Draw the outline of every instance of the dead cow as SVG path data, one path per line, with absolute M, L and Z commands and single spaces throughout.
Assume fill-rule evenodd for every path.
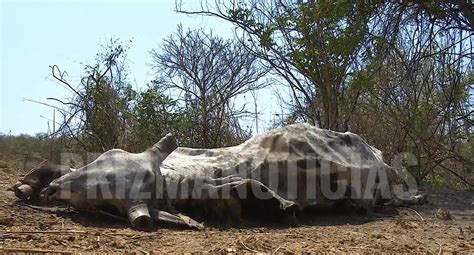
M 342 133 L 322 129 L 306 124 L 293 124 L 255 137 L 238 146 L 214 149 L 194 149 L 181 147 L 177 148 L 176 143 L 172 136 L 168 135 L 151 148 L 142 153 L 135 154 L 116 149 L 105 152 L 93 162 L 73 172 L 68 173 L 52 181 L 43 194 L 50 200 L 62 200 L 78 208 L 92 208 L 113 207 L 121 214 L 128 216 L 133 226 L 144 229 L 152 223 L 152 219 L 184 224 L 199 227 L 197 222 L 179 213 L 181 211 L 199 211 L 222 215 L 228 215 L 237 220 L 248 210 L 271 210 L 283 212 L 293 210 L 302 210 L 308 207 L 326 208 L 338 203 L 347 202 L 355 207 L 369 209 L 376 204 L 393 198 L 392 185 L 398 177 L 395 171 L 383 161 L 381 152 L 368 144 L 360 137 L 350 132 Z

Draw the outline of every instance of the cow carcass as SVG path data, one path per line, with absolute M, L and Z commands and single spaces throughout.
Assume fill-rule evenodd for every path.
M 223 217 L 228 216 L 239 222 L 241 215 L 251 211 L 280 212 L 284 213 L 307 208 L 326 208 L 342 203 L 347 203 L 356 208 L 370 209 L 376 204 L 393 198 L 391 185 L 397 178 L 397 174 L 391 167 L 384 163 L 381 152 L 368 144 L 359 136 L 350 132 L 342 133 L 322 129 L 306 124 L 292 124 L 257 136 L 237 146 L 213 149 L 197 149 L 178 147 L 172 135 L 168 135 L 145 152 L 136 154 L 116 149 L 105 152 L 90 164 L 55 179 L 43 190 L 43 194 L 49 201 L 62 200 L 78 208 L 113 208 L 120 214 L 128 216 L 132 225 L 138 228 L 145 228 L 151 225 L 153 220 L 165 221 L 197 227 L 202 226 L 192 219 L 182 214 L 182 211 L 207 213 Z

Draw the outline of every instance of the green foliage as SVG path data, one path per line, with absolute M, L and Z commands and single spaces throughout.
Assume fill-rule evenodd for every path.
M 2 156 L 16 154 L 24 154 L 33 153 L 43 157 L 47 157 L 48 145 L 48 139 L 40 134 L 36 136 L 24 135 L 13 136 L 9 135 L 1 134 L 0 132 L 0 151 L 2 151 Z
M 60 149 L 53 146 L 58 141 L 49 138 L 44 134 L 37 134 L 36 136 L 24 135 L 24 134 L 15 136 L 2 134 L 0 132 L 0 170 L 5 169 L 9 171 L 16 171 L 22 173 L 29 170 L 37 164 L 51 157 L 55 159 L 59 158 Z
M 81 81 L 76 87 L 70 87 L 74 94 L 67 103 L 57 100 L 65 105 L 65 110 L 60 112 L 64 115 L 64 122 L 55 136 L 59 134 L 64 138 L 61 148 L 94 152 L 101 152 L 114 148 L 120 148 L 136 152 L 142 151 L 155 143 L 170 131 L 175 135 L 181 146 L 202 147 L 211 147 L 236 144 L 249 136 L 239 128 L 237 117 L 225 117 L 225 113 L 233 113 L 229 100 L 239 94 L 257 87 L 255 83 L 263 72 L 253 69 L 255 58 L 248 54 L 242 54 L 237 45 L 201 32 L 189 32 L 183 40 L 190 44 L 181 49 L 188 51 L 179 56 L 190 57 L 189 64 L 196 77 L 187 75 L 177 66 L 165 66 L 160 75 L 181 74 L 181 84 L 188 89 L 185 98 L 170 95 L 176 91 L 167 87 L 171 80 L 154 81 L 142 91 L 133 89 L 127 77 L 126 53 L 129 48 L 122 45 L 119 40 L 111 40 L 96 56 L 96 64 L 85 66 Z M 53 75 L 58 81 L 70 86 L 58 67 L 53 66 Z M 192 91 L 194 78 L 207 82 L 198 85 L 203 89 Z M 198 97 L 189 95 L 200 93 Z M 212 58 L 204 58 L 209 54 Z M 200 42 L 210 42 L 205 45 Z M 164 61 L 168 65 L 171 61 Z
M 133 121 L 126 139 L 127 149 L 134 151 L 141 151 L 153 144 L 164 136 L 169 132 L 173 132 L 179 141 L 181 146 L 188 145 L 191 139 L 182 135 L 192 124 L 186 113 L 182 108 L 178 106 L 177 100 L 163 94 L 157 85 L 147 86 L 147 89 L 137 94 L 135 105 L 131 110 L 133 117 Z
M 353 104 L 354 98 L 345 98 L 349 93 L 345 93 L 346 87 L 356 79 L 349 74 L 360 67 L 354 65 L 353 60 L 359 55 L 362 42 L 366 39 L 369 20 L 380 5 L 379 1 L 374 2 L 361 0 L 356 1 L 339 0 L 335 1 L 243 1 L 227 9 L 227 18 L 250 34 L 249 41 L 253 40 L 253 44 L 249 42 L 249 47 L 270 63 L 290 84 L 295 96 L 293 99 L 296 103 L 297 111 L 305 114 L 307 119 L 311 120 L 322 127 L 338 130 L 344 128 L 338 116 L 343 109 L 339 110 L 339 104 Z M 304 79 L 299 78 L 295 73 L 295 69 Z

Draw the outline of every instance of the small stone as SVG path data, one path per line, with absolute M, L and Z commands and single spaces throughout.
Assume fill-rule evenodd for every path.
M 373 238 L 380 239 L 385 237 L 380 233 L 378 232 L 373 232 L 371 236 Z
M 441 208 L 436 212 L 435 217 L 440 220 L 452 220 L 453 218 L 450 212 L 447 210 L 443 208 Z
M 227 248 L 224 250 L 228 253 L 236 253 L 236 249 L 232 248 Z
M 0 225 L 11 226 L 13 225 L 14 219 L 13 217 L 0 217 Z

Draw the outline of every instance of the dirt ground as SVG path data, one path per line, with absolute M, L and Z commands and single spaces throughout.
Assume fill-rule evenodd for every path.
M 371 215 L 344 213 L 319 214 L 299 220 L 298 225 L 279 225 L 239 228 L 223 228 L 207 227 L 201 231 L 158 228 L 152 232 L 142 232 L 131 229 L 128 223 L 97 215 L 63 211 L 46 211 L 30 207 L 19 201 L 12 192 L 5 191 L 19 179 L 17 174 L 1 172 L 2 177 L 0 181 L 0 252 L 49 252 L 66 253 L 89 252 L 127 252 L 131 253 L 174 252 L 210 252 L 229 253 L 240 252 L 307 252 L 311 251 L 376 252 L 455 252 L 470 253 L 474 252 L 474 192 L 441 193 L 428 195 L 428 204 L 408 208 L 382 209 Z

